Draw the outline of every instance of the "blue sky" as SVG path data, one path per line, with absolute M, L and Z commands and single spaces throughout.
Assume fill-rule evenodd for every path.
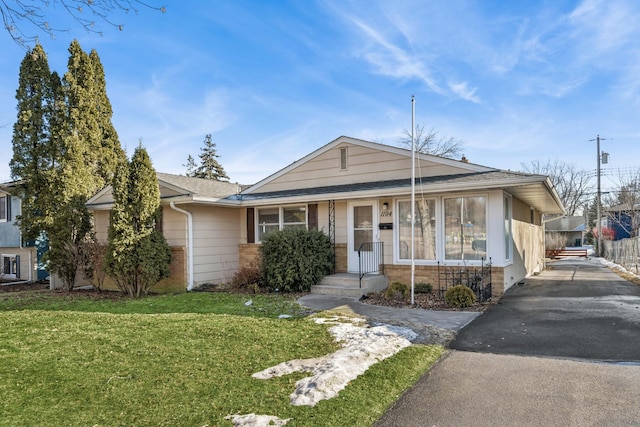
M 65 73 L 69 42 L 76 37 L 86 51 L 96 48 L 105 68 L 108 92 L 114 111 L 113 121 L 122 143 L 131 152 L 141 138 L 159 172 L 182 173 L 188 155 L 198 156 L 205 134 L 212 133 L 223 166 L 233 182 L 252 184 L 342 135 L 396 145 L 403 131 L 411 128 L 411 95 L 416 96 L 416 122 L 464 141 L 464 154 L 471 162 L 513 171 L 534 160 L 558 160 L 588 170 L 596 169 L 596 134 L 606 138 L 601 148 L 611 154 L 609 168 L 634 168 L 640 166 L 640 16 L 640 2 L 635 0 L 465 1 L 339 0 L 269 1 L 218 0 L 214 2 L 167 1 L 165 14 L 142 8 L 139 14 L 113 16 L 113 21 L 125 23 L 123 32 L 98 21 L 102 36 L 87 33 L 54 8 L 46 12 L 62 28 L 71 28 L 52 39 L 40 36 L 52 69 Z M 8 180 L 19 65 L 25 52 L 4 33 L 0 33 L 0 141 L 4 155 L 0 163 L 0 179 Z

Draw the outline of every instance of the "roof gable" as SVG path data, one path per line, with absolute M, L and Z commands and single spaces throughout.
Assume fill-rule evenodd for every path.
M 342 136 L 244 190 L 241 194 L 250 194 L 256 192 L 268 192 L 328 186 L 346 185 L 384 180 L 410 179 L 412 151 L 405 149 L 344 136 Z M 495 170 L 487 167 L 441 157 L 416 153 L 417 165 L 416 174 L 425 177 L 450 175 Z M 347 159 L 340 159 L 344 151 Z

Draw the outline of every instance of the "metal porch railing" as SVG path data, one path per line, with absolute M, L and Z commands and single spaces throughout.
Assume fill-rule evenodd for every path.
M 377 273 L 384 274 L 384 247 L 383 242 L 363 242 L 358 249 L 359 265 L 359 287 L 362 288 L 362 279 L 366 274 L 373 273 Z

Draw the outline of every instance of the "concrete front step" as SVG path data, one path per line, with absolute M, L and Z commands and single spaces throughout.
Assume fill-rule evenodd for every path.
M 388 285 L 388 281 L 386 276 L 378 274 L 371 274 L 365 275 L 362 279 L 362 288 L 360 288 L 359 274 L 343 273 L 339 273 L 332 275 L 326 276 L 321 280 L 319 284 L 311 287 L 311 293 L 316 294 L 359 297 L 371 292 L 378 292 L 385 289 Z

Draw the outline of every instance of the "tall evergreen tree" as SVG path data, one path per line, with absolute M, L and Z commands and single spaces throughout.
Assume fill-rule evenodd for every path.
M 187 159 L 187 163 L 182 165 L 186 168 L 186 176 L 191 177 L 193 177 L 196 170 L 198 166 L 195 161 L 193 157 L 189 154 Z
M 105 263 L 107 273 L 113 277 L 120 290 L 133 297 L 139 297 L 147 292 L 160 280 L 169 276 L 170 248 L 165 239 L 156 229 L 156 224 L 159 219 L 160 195 L 156 173 L 146 150 L 141 146 L 135 150 L 130 163 L 122 162 L 116 172 L 112 188 L 114 203 L 110 218 L 109 239 Z
M 16 97 L 18 101 L 18 119 L 14 127 L 14 153 L 11 163 L 12 177 L 23 182 L 20 190 L 23 201 L 23 211 L 19 221 L 24 237 L 29 240 L 45 234 L 49 239 L 48 261 L 50 270 L 62 278 L 68 291 L 73 288 L 80 261 L 80 247 L 89 231 L 89 216 L 84 205 L 88 198 L 112 181 L 117 163 L 126 159 L 111 121 L 112 109 L 106 93 L 106 86 L 103 67 L 96 52 L 86 54 L 75 39 L 70 45 L 68 67 L 63 80 L 55 73 L 50 73 L 44 50 L 38 45 L 26 55 L 21 66 L 20 83 Z
M 199 154 L 200 164 L 191 175 L 187 175 L 193 177 L 219 181 L 228 181 L 229 178 L 223 168 L 217 160 L 220 156 L 217 154 L 216 145 L 212 140 L 212 134 L 206 134 L 204 142 L 204 147 L 201 147 L 201 153 Z
M 13 127 L 13 155 L 10 163 L 11 177 L 23 182 L 16 190 L 22 201 L 22 211 L 17 220 L 23 236 L 27 240 L 33 240 L 48 228 L 53 220 L 50 208 L 52 201 L 53 170 L 56 165 L 57 148 L 55 138 L 51 136 L 52 124 L 55 120 L 56 91 L 59 86 L 59 76 L 50 72 L 46 53 L 38 43 L 33 49 L 27 52 L 20 66 L 19 85 L 16 92 L 17 106 L 17 119 Z

